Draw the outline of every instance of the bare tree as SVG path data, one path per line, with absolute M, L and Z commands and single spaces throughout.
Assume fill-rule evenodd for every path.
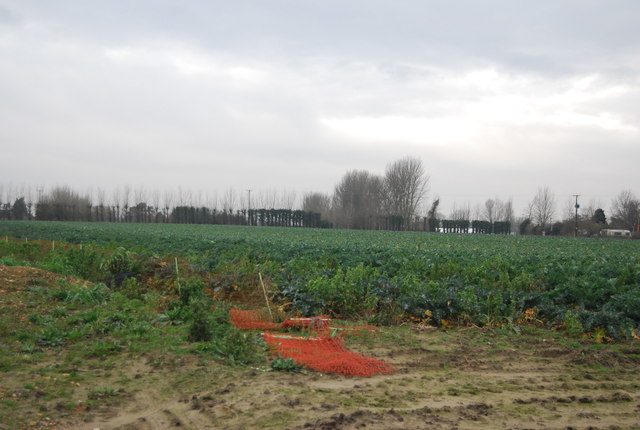
M 471 217 L 471 207 L 469 203 L 465 203 L 460 206 L 458 206 L 456 202 L 454 202 L 449 216 L 450 219 L 458 221 L 463 220 L 469 221 Z
M 207 205 L 213 212 L 217 211 L 218 201 L 218 199 L 217 192 L 211 192 L 213 193 L 208 192 L 206 195 Z
M 555 198 L 548 186 L 538 189 L 537 193 L 532 201 L 532 211 L 533 219 L 538 226 L 543 230 L 550 224 L 553 219 L 555 212 Z
M 499 204 L 497 203 L 497 199 L 489 199 L 485 201 L 483 213 L 483 217 L 488 221 L 492 223 L 496 220 L 496 212 L 499 207 Z
M 303 198 L 302 209 L 307 212 L 312 212 L 319 213 L 326 218 L 330 211 L 331 205 L 331 199 L 329 195 L 323 193 L 315 192 L 310 192 L 304 194 Z
M 498 219 L 500 219 L 503 221 L 508 222 L 513 225 L 514 217 L 513 202 L 511 198 L 510 197 L 507 201 L 502 204 L 501 212 L 500 213 Z
M 94 206 L 94 210 L 96 211 L 96 215 L 97 221 L 102 221 L 100 222 L 106 221 L 105 216 L 106 192 L 103 188 L 99 187 L 96 190 L 96 200 L 97 206 Z
M 612 202 L 611 209 L 611 223 L 632 231 L 638 231 L 640 219 L 640 200 L 629 190 L 623 190 L 616 196 Z
M 120 195 L 121 195 L 119 187 L 116 187 L 112 192 L 112 201 L 111 199 L 113 217 L 113 221 L 118 222 L 120 221 L 120 203 L 121 199 Z
M 271 209 L 275 209 L 277 205 L 278 197 L 277 190 L 273 189 L 266 189 L 268 190 L 263 189 L 258 191 L 255 199 L 256 203 L 254 206 L 257 208 Z
M 427 192 L 429 181 L 429 177 L 426 173 L 422 162 L 420 159 L 412 157 L 406 157 L 388 165 L 385 174 L 384 180 L 385 202 L 385 209 L 389 215 L 401 216 L 404 220 L 405 229 L 409 229 L 413 219 L 417 214 L 421 203 Z
M 228 214 L 232 214 L 234 207 L 236 207 L 236 195 L 235 191 L 231 188 L 229 188 L 225 193 L 223 197 L 223 203 L 222 201 L 223 210 Z
M 177 206 L 193 206 L 194 202 L 193 201 L 193 195 L 191 191 L 189 190 L 184 190 L 180 185 L 178 188 L 177 202 Z
M 366 171 L 353 170 L 346 173 L 335 189 L 333 199 L 333 204 L 336 214 L 336 218 L 335 222 L 337 226 L 342 228 L 369 229 L 375 228 L 377 219 L 381 212 L 381 204 L 383 197 L 383 180 L 380 176 L 374 175 Z
M 167 190 L 165 190 L 163 195 L 164 217 L 165 221 L 168 222 L 169 220 L 170 209 L 172 209 L 174 199 L 174 195 L 171 191 Z
M 601 202 L 597 200 L 592 198 L 593 199 L 590 199 L 587 205 L 581 208 L 583 214 L 583 218 L 590 219 L 594 218 L 596 210 L 602 208 L 603 206 Z
M 129 215 L 130 197 L 131 189 L 130 185 L 126 185 L 123 187 L 123 191 L 121 196 L 122 200 L 121 208 L 122 212 L 122 218 L 124 218 L 124 221 L 127 222 L 129 221 Z
M 285 209 L 292 210 L 296 206 L 297 194 L 295 190 L 290 191 L 283 189 L 280 195 L 281 196 L 279 200 L 278 209 Z
M 39 220 L 77 221 L 83 221 L 88 219 L 88 214 L 87 212 L 90 207 L 90 200 L 88 196 L 79 194 L 66 186 L 53 188 L 48 194 L 43 196 L 38 200 L 36 212 Z

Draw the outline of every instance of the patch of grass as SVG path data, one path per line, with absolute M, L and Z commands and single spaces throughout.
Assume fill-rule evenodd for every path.
M 52 317 L 57 318 L 61 318 L 69 316 L 69 312 L 66 308 L 62 307 L 55 307 L 51 312 Z
M 37 346 L 33 343 L 29 342 L 22 342 L 20 345 L 20 351 L 24 353 L 31 354 L 32 354 L 38 351 L 38 350 Z
M 12 331 L 12 325 L 13 327 L 12 321 L 10 317 L 6 315 L 0 315 L 0 338 L 4 338 L 9 337 Z
M 42 331 L 37 334 L 37 342 L 40 346 L 49 347 L 58 347 L 64 345 L 68 336 L 66 332 L 57 327 L 53 326 L 46 326 Z
M 44 319 L 42 315 L 39 313 L 34 313 L 36 312 L 29 314 L 28 319 L 29 322 L 33 324 L 42 324 L 44 323 Z
M 16 364 L 16 363 L 7 356 L 0 356 L 0 371 L 7 372 L 14 368 Z
M 95 342 L 89 346 L 86 352 L 86 356 L 92 358 L 102 358 L 113 355 L 117 354 L 123 350 L 123 346 L 117 341 L 106 339 L 100 339 Z
M 35 339 L 35 337 L 32 333 L 23 331 L 21 331 L 16 333 L 15 334 L 15 339 L 19 341 L 25 341 Z

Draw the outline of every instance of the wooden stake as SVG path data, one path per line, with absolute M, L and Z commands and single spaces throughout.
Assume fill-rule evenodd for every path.
M 263 292 L 268 310 L 270 315 L 271 321 L 274 322 L 274 320 L 272 312 L 268 298 L 265 286 L 264 287 L 263 279 L 260 271 L 259 273 L 259 277 L 260 283 L 262 287 Z
M 176 272 L 176 280 L 178 287 L 178 291 L 180 295 L 181 290 L 180 281 L 178 264 L 177 257 L 175 257 L 174 260 L 175 260 Z

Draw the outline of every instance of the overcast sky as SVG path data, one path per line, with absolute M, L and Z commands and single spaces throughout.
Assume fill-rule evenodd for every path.
M 49 187 L 66 184 L 78 190 L 100 187 L 108 190 L 126 185 L 154 190 L 175 189 L 222 193 L 228 189 L 317 191 L 330 192 L 348 169 L 364 169 L 381 175 L 388 163 L 408 155 L 420 158 L 431 176 L 430 197 L 440 196 L 445 213 L 455 203 L 479 204 L 491 197 L 512 198 L 518 214 L 541 186 L 551 187 L 562 213 L 571 194 L 581 194 L 584 205 L 591 200 L 608 207 L 612 198 L 624 188 L 640 195 L 640 0 L 465 0 L 321 0 L 188 1 L 184 0 L 66 0 L 62 1 L 0 0 L 0 144 L 3 162 L 0 182 Z

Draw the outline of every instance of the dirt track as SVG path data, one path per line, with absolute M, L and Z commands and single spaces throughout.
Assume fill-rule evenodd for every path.
M 128 394 L 118 404 L 85 416 L 88 422 L 68 427 L 82 429 L 231 428 L 350 429 L 491 428 L 538 429 L 561 428 L 640 428 L 640 378 L 637 371 L 637 351 L 613 352 L 607 347 L 594 349 L 568 346 L 556 338 L 513 337 L 480 330 L 420 331 L 407 329 L 351 342 L 351 348 L 393 361 L 397 370 L 395 374 L 368 378 L 353 378 L 315 373 L 295 374 L 257 370 L 233 370 L 216 365 L 200 365 L 190 357 L 154 368 L 147 363 L 157 362 L 157 357 L 150 357 L 126 370 L 134 373 L 135 385 L 127 389 Z

